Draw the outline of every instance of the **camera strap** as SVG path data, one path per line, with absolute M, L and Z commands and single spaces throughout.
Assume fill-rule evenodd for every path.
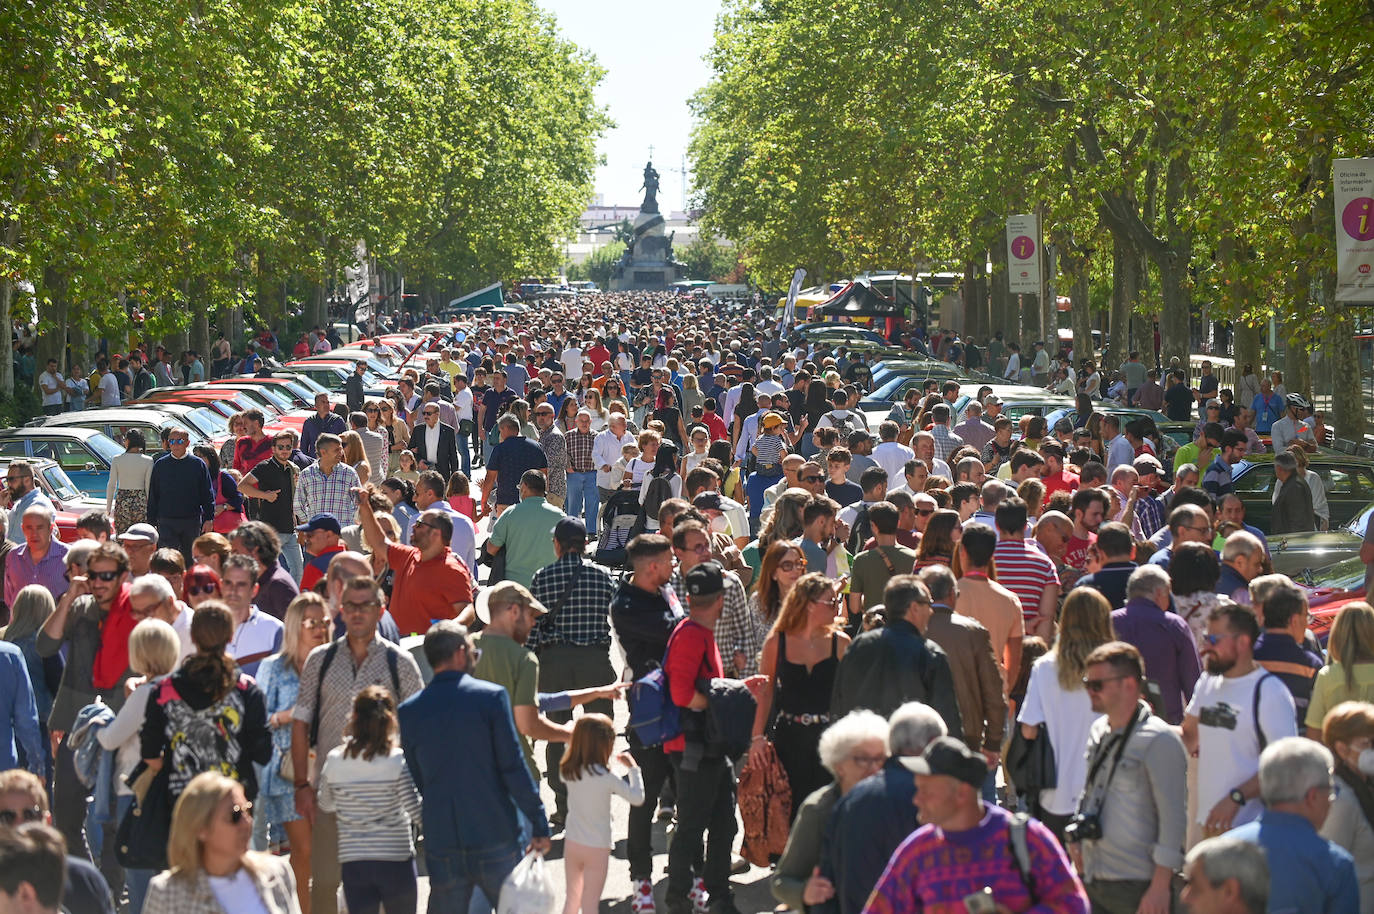
M 1099 793 L 1100 797 L 1096 807 L 1099 812 L 1129 740 L 1134 731 L 1151 713 L 1147 705 L 1139 705 L 1134 715 L 1123 731 L 1113 750 L 1099 751 L 1090 767 L 1085 784 L 1087 789 L 1092 790 L 1097 775 L 1108 756 L 1112 756 L 1112 765 Z

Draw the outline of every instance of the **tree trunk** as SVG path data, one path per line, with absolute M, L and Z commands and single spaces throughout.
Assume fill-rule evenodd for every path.
M 1186 251 L 1168 251 L 1156 259 L 1160 280 L 1162 300 L 1162 312 L 1160 318 L 1160 334 L 1161 360 L 1168 366 L 1176 357 L 1181 365 L 1186 377 L 1192 377 L 1189 370 L 1191 294 L 1188 284 L 1188 266 L 1190 258 Z
M 975 264 L 971 261 L 966 261 L 963 273 L 961 292 L 965 316 L 963 332 L 966 339 L 976 339 L 984 333 L 977 280 L 978 271 Z
M 1130 341 L 1130 320 L 1140 292 L 1139 256 L 1131 242 L 1113 232 L 1113 288 L 1109 318 L 1109 323 L 1103 358 L 1114 365 L 1122 363 L 1132 348 Z M 1147 364 L 1152 364 L 1152 360 L 1146 358 Z
M 991 325 L 989 311 L 989 301 L 987 276 L 983 264 L 974 264 L 974 307 L 977 314 L 980 329 L 978 337 L 979 341 L 985 344 L 991 336 Z
M 1098 354 L 1095 350 L 1091 333 L 1090 286 L 1090 259 L 1085 255 L 1070 252 L 1066 249 L 1063 259 L 1064 270 L 1063 277 L 1071 302 L 1069 311 L 1070 323 L 1073 333 L 1073 351 L 1078 358 L 1088 357 L 1096 359 Z
M 200 276 L 189 282 L 187 289 L 188 305 L 191 309 L 192 317 L 189 340 L 189 349 L 200 355 L 202 361 L 208 360 L 211 342 L 209 317 L 208 284 L 204 276 Z
M 49 358 L 57 359 L 61 371 L 65 374 L 69 366 L 66 354 L 67 329 L 72 323 L 69 319 L 69 302 L 68 298 L 69 278 L 67 274 L 51 265 L 44 267 L 42 285 L 43 291 L 50 304 L 45 308 L 40 309 L 40 327 L 37 335 L 34 355 L 37 368 L 41 372 Z
M 1362 386 L 1362 375 L 1358 347 L 1355 337 L 1356 327 L 1351 311 L 1341 306 L 1328 323 L 1326 345 L 1322 354 L 1328 359 L 1332 377 L 1332 408 L 1330 420 L 1340 437 L 1359 442 L 1364 438 L 1367 422 Z M 1332 301 L 1335 294 L 1335 271 L 1323 270 L 1322 282 Z
M 994 268 L 988 279 L 990 295 L 990 337 L 1000 331 L 1005 342 L 1016 341 L 1018 336 L 1016 311 L 1014 300 L 1008 291 L 1007 266 L 1007 251 L 1005 243 L 999 239 L 992 244 L 990 251 L 990 261 Z
M 0 346 L 0 399 L 14 399 L 14 354 L 12 346 L 8 344 L 13 332 L 11 316 L 15 291 L 15 284 L 6 277 L 0 276 L 0 337 L 7 343 Z
M 1261 347 L 1261 329 L 1245 320 L 1237 319 L 1233 325 L 1233 352 L 1238 380 L 1244 365 L 1250 364 L 1258 374 L 1263 371 L 1263 355 Z

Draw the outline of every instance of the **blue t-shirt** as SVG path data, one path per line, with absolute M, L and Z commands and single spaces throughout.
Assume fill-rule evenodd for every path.
M 514 505 L 519 503 L 519 481 L 524 472 L 531 469 L 545 469 L 548 465 L 546 455 L 539 445 L 522 436 L 517 435 L 509 438 L 495 446 L 489 455 L 487 469 L 498 473 L 495 500 L 497 505 Z

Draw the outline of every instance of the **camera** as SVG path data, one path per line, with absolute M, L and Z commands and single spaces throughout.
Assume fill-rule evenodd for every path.
M 1202 726 L 1207 726 L 1234 731 L 1237 725 L 1237 709 L 1226 703 L 1221 703 L 1203 708 L 1199 716 L 1199 721 Z
M 1100 817 L 1095 814 L 1077 814 L 1065 828 L 1065 839 L 1068 844 L 1101 839 L 1103 834 Z

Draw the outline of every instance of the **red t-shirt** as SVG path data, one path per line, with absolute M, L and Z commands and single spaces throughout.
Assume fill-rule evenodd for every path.
M 697 693 L 696 681 L 701 678 L 720 678 L 724 676 L 722 660 L 712 631 L 688 618 L 679 623 L 670 637 L 664 668 L 668 678 L 671 698 L 679 708 L 686 709 Z M 685 737 L 680 734 L 663 745 L 666 752 L 682 752 L 685 748 Z
M 587 351 L 586 355 L 592 362 L 594 375 L 600 375 L 603 363 L 612 361 L 610 353 L 606 347 L 597 344 Z
M 452 618 L 456 615 L 452 604 L 472 602 L 472 576 L 464 561 L 447 549 L 429 561 L 421 561 L 421 551 L 415 547 L 394 543 L 388 545 L 387 557 L 389 565 L 395 573 L 392 595 L 388 607 L 402 635 L 423 633 L 428 631 L 433 621 Z
M 1068 541 L 1065 559 L 1065 564 L 1080 571 L 1086 568 L 1088 559 L 1088 550 L 1096 542 L 1096 534 L 1091 534 L 1084 540 L 1071 535 Z
M 1080 482 L 1079 476 L 1071 473 L 1066 467 L 1060 474 L 1046 476 L 1042 480 L 1045 487 L 1045 498 L 1059 491 L 1065 491 L 1072 492 L 1078 490 Z
M 253 442 L 251 438 L 246 435 L 238 439 L 235 446 L 233 464 L 232 468 L 245 475 L 251 473 L 253 468 L 263 461 L 273 456 L 273 437 L 267 434 L 258 442 Z
M 724 421 L 715 412 L 705 412 L 700 422 L 705 425 L 711 436 L 712 441 L 723 440 L 728 440 L 729 435 Z

